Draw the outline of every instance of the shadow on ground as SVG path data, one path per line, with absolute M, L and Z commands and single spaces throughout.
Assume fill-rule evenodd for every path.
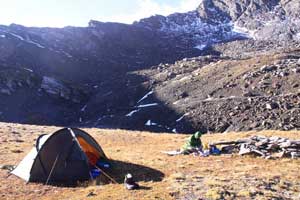
M 60 187 L 87 187 L 94 184 L 99 185 L 108 184 L 114 182 L 110 179 L 112 179 L 115 181 L 120 184 L 124 183 L 124 181 L 125 175 L 129 173 L 133 175 L 134 180 L 137 182 L 148 182 L 152 181 L 154 182 L 158 182 L 162 181 L 165 175 L 160 171 L 156 169 L 147 166 L 135 164 L 127 162 L 116 160 L 110 160 L 110 162 L 112 166 L 110 169 L 102 169 L 105 174 L 105 176 L 103 173 L 97 178 L 93 180 L 85 182 L 80 182 L 74 183 L 76 182 L 55 183 L 53 182 L 48 184 L 50 185 Z M 150 189 L 149 187 L 141 186 L 140 190 L 141 189 L 146 190 Z M 9 173 L 8 177 L 11 175 Z
M 156 169 L 146 166 L 131 163 L 122 161 L 114 160 L 111 161 L 112 165 L 112 168 L 108 170 L 104 171 L 116 181 L 119 183 L 123 183 L 125 175 L 128 173 L 132 174 L 135 181 L 139 182 L 140 181 L 148 182 L 152 181 L 157 182 L 162 181 L 165 175 L 160 171 Z

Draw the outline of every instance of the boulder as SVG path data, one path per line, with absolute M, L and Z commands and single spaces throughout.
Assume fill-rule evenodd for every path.
M 277 66 L 275 65 L 268 65 L 270 66 L 266 65 L 262 67 L 259 69 L 263 72 L 270 72 L 276 70 L 277 70 Z
M 243 143 L 240 147 L 239 155 L 247 155 L 252 153 L 252 150 L 247 146 L 249 145 L 244 144 Z
M 268 103 L 267 102 L 266 107 L 268 110 L 272 110 L 278 108 L 278 104 L 274 102 L 270 102 L 272 103 Z
M 287 153 L 284 151 L 276 153 L 274 153 L 272 154 L 272 158 L 280 158 L 287 157 Z
M 293 71 L 292 72 L 296 73 L 300 73 L 300 68 L 295 68 L 291 70 Z
M 239 155 L 250 155 L 259 156 L 267 159 L 274 158 L 280 158 L 287 157 L 296 158 L 300 157 L 300 141 L 296 140 L 290 140 L 286 138 L 283 138 L 275 136 L 269 138 L 264 136 L 256 136 L 256 135 L 247 139 L 243 139 L 234 141 L 224 141 L 212 143 L 215 145 L 222 145 L 222 153 L 234 153 L 237 148 L 239 151 Z
M 291 152 L 291 157 L 292 159 L 299 158 L 300 158 L 300 152 Z
M 8 95 L 11 95 L 11 91 L 8 89 L 2 89 L 4 88 L 0 89 L 0 93 Z

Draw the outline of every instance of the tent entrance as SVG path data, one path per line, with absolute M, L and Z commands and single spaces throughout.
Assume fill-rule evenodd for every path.
M 90 165 L 95 166 L 97 162 L 101 157 L 101 154 L 97 149 L 87 142 L 84 138 L 80 136 L 76 136 L 77 139 L 81 147 L 81 148 L 86 155 L 88 159 Z

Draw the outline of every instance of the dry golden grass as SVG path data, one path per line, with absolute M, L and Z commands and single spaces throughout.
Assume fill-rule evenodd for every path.
M 73 188 L 46 186 L 41 184 L 27 184 L 22 180 L 14 176 L 7 177 L 7 170 L 0 170 L 0 199 L 70 199 L 74 200 L 89 199 L 161 199 L 165 200 L 172 199 L 195 199 L 199 198 L 208 199 L 217 199 L 221 198 L 230 199 L 268 199 L 279 197 L 286 199 L 300 199 L 300 160 L 283 159 L 279 160 L 265 160 L 260 158 L 242 157 L 235 155 L 210 156 L 205 158 L 191 156 L 168 156 L 160 152 L 162 151 L 179 149 L 186 139 L 187 135 L 169 134 L 156 134 L 145 132 L 139 132 L 119 130 L 84 129 L 96 139 L 110 158 L 114 160 L 116 168 L 108 173 L 121 183 L 117 184 L 96 185 L 94 184 Z M 32 147 L 38 134 L 51 133 L 60 128 L 54 127 L 33 126 L 14 124 L 0 123 L 0 165 L 12 164 L 16 166 Z M 225 134 L 205 135 L 202 140 L 207 143 L 213 141 L 239 139 L 253 135 L 274 135 L 287 137 L 295 139 L 300 137 L 300 131 L 283 132 L 279 131 L 266 131 L 262 132 L 229 133 Z M 126 172 L 131 172 L 143 188 L 132 192 L 123 188 L 122 180 Z

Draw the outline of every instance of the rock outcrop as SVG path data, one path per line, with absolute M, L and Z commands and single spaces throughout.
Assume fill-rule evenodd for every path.
M 247 155 L 252 155 L 260 157 L 267 159 L 290 158 L 295 159 L 300 157 L 300 140 L 292 140 L 285 138 L 275 136 L 271 137 L 261 136 L 252 136 L 252 137 L 244 139 L 234 141 L 220 142 L 215 142 L 209 145 L 221 145 L 222 147 L 221 152 L 227 154 L 237 153 L 242 156 Z
M 73 83 L 67 83 L 53 78 L 40 76 L 31 70 L 27 69 L 15 69 L 8 68 L 0 70 L 0 90 L 1 102 L 0 119 L 4 121 L 28 123 L 43 124 L 67 124 L 74 123 L 74 121 L 78 119 L 76 112 L 70 112 L 69 109 L 79 107 L 82 102 L 85 102 L 88 96 L 88 91 L 84 90 L 84 87 L 80 87 Z

